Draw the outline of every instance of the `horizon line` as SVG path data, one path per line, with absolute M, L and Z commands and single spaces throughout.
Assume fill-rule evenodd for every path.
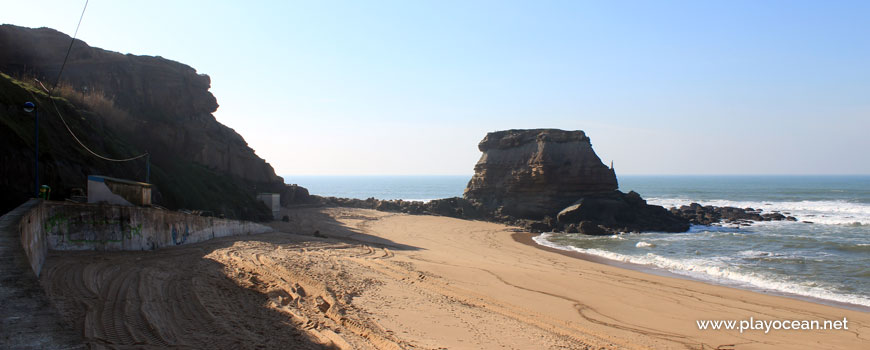
M 617 174 L 617 177 L 622 176 L 870 176 L 870 173 L 796 173 L 792 174 L 784 173 L 627 173 L 625 174 Z M 277 176 L 285 177 L 300 176 L 309 177 L 314 176 L 343 177 L 349 177 L 353 176 L 357 177 L 366 176 L 472 176 L 475 174 L 450 174 L 428 173 L 398 174 L 370 174 L 366 173 L 358 174 L 333 174 L 328 173 L 318 174 L 311 173 L 309 174 L 283 174 Z

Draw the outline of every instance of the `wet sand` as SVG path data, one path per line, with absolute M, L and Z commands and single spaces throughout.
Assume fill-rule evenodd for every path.
M 497 224 L 430 216 L 415 216 L 358 209 L 332 208 L 287 210 L 291 223 L 274 222 L 276 233 L 222 239 L 152 252 L 55 252 L 48 260 L 40 280 L 67 320 L 86 336 L 90 345 L 99 348 L 183 347 L 200 348 L 295 348 L 391 349 L 410 348 L 437 349 L 601 349 L 719 349 L 861 349 L 870 344 L 870 313 L 626 269 L 553 252 L 515 240 L 516 230 Z M 773 330 L 769 331 L 698 330 L 696 319 L 744 319 L 752 318 L 770 320 L 849 320 L 849 330 Z

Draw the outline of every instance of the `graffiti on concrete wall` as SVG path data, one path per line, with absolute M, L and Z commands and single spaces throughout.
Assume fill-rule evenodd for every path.
M 129 217 L 112 218 L 84 213 L 77 215 L 71 215 L 63 212 L 53 213 L 44 223 L 43 230 L 50 236 L 57 236 L 59 239 L 58 243 L 89 244 L 121 243 L 125 240 L 129 240 L 135 237 L 142 237 L 142 223 L 134 224 Z
M 179 245 L 184 244 L 187 240 L 190 234 L 189 227 L 185 223 L 183 232 L 181 232 L 177 229 L 181 226 L 179 225 L 172 225 L 171 232 L 172 240 L 175 245 Z

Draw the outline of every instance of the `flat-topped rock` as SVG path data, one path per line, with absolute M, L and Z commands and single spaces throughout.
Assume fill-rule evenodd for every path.
M 465 190 L 464 197 L 490 209 L 500 208 L 502 214 L 521 218 L 536 219 L 554 215 L 580 198 L 590 194 L 611 192 L 619 188 L 614 170 L 603 164 L 592 148 L 590 140 L 583 131 L 569 131 L 554 129 L 491 131 L 478 145 L 483 154 L 475 167 L 475 173 Z

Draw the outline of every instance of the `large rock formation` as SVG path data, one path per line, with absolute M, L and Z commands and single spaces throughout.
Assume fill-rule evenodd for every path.
M 592 149 L 590 140 L 583 131 L 567 131 L 552 129 L 512 130 L 489 133 L 478 146 L 483 155 L 475 167 L 475 172 L 463 196 L 477 212 L 496 220 L 515 223 L 536 231 L 560 230 L 590 234 L 611 234 L 623 232 L 657 231 L 682 232 L 689 228 L 688 221 L 677 217 L 660 206 L 649 205 L 636 192 L 620 193 L 614 170 L 604 165 Z
M 566 131 L 554 129 L 536 129 L 532 130 L 511 130 L 488 133 L 478 147 L 483 154 L 475 167 L 475 172 L 463 196 L 479 203 L 485 208 L 495 209 L 500 208 L 502 214 L 520 218 L 537 219 L 554 215 L 580 198 L 590 194 L 614 192 L 619 187 L 613 169 L 604 165 L 593 150 L 589 139 L 583 131 Z
M 123 54 L 92 47 L 76 39 L 64 70 L 57 94 L 66 99 L 54 99 L 81 141 L 99 153 L 120 159 L 147 152 L 151 153 L 151 182 L 156 185 L 155 203 L 171 208 L 201 209 L 233 218 L 254 219 L 270 217 L 271 213 L 254 198 L 257 192 L 283 193 L 287 198 L 284 204 L 309 200 L 305 188 L 286 186 L 266 161 L 256 155 L 241 136 L 232 129 L 218 122 L 212 114 L 219 107 L 215 98 L 209 91 L 210 78 L 187 65 L 159 57 Z M 62 199 L 78 188 L 84 188 L 86 175 L 98 174 L 144 181 L 145 160 L 123 163 L 105 162 L 89 155 L 78 146 L 61 123 L 46 95 L 36 88 L 23 86 L 37 78 L 52 87 L 71 41 L 69 36 L 49 28 L 30 29 L 11 25 L 0 25 L 0 70 L 10 76 L 0 76 L 0 143 L 4 150 L 0 158 L 0 211 L 16 206 L 32 194 L 32 116 L 21 111 L 22 102 L 35 99 L 40 106 L 40 161 L 41 183 L 51 185 L 54 198 Z
M 222 173 L 226 173 L 243 180 L 262 184 L 282 182 L 269 164 L 255 154 L 239 134 L 217 121 L 212 114 L 219 107 L 216 98 L 209 92 L 210 77 L 187 65 L 160 57 L 123 54 L 92 47 L 80 40 L 75 41 L 64 69 L 61 82 L 82 93 L 98 91 L 106 94 L 118 108 L 129 113 L 127 119 L 111 118 L 107 121 L 131 141 L 156 157 L 182 157 Z M 71 40 L 69 36 L 50 28 L 33 29 L 9 25 L 0 25 L 0 71 L 15 76 L 34 76 L 51 85 L 56 79 Z

